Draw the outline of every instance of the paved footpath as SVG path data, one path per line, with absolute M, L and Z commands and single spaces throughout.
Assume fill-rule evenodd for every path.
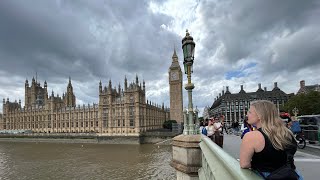
M 320 154 L 316 153 L 312 153 L 312 154 L 307 151 L 302 152 L 299 149 L 295 155 L 295 163 L 297 167 L 297 168 L 303 175 L 305 180 L 319 180 L 320 178 Z M 241 140 L 239 136 L 231 135 L 225 135 L 224 138 L 224 150 L 232 156 L 237 159 L 239 159 L 239 152 L 240 148 Z

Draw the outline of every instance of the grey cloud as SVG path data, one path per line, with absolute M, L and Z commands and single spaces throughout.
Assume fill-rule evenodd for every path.
M 37 6 L 31 9 L 30 6 L 34 6 L 24 1 L 19 3 L 18 1 L 1 1 L 1 16 L 1 22 L 4 22 L 5 26 L 0 30 L 1 46 L 2 55 L 1 59 L 6 59 L 6 61 L 1 61 L 1 65 L 6 66 L 7 70 L 14 69 L 20 69 L 21 75 L 25 75 L 27 71 L 33 70 L 33 71 L 45 69 L 58 69 L 67 74 L 69 68 L 72 72 L 72 65 L 75 61 L 80 60 L 86 62 L 83 60 L 89 60 L 94 61 L 95 55 L 86 52 L 82 46 L 88 37 L 82 38 L 90 32 L 82 31 L 86 28 L 79 23 L 79 19 L 73 18 L 70 23 L 66 20 L 64 21 L 64 15 L 70 20 L 66 14 L 57 14 L 55 11 L 59 11 L 59 8 L 49 2 L 48 3 L 52 5 L 51 8 L 46 7 L 44 3 L 41 3 Z M 59 73 L 54 76 L 62 75 Z
M 114 84 L 123 86 L 124 75 L 133 79 L 137 73 L 141 80 L 163 79 L 162 73 L 166 72 L 171 62 L 173 47 L 173 42 L 179 42 L 180 38 L 176 34 L 163 30 L 160 26 L 170 21 L 170 17 L 152 13 L 147 9 L 148 1 L 35 1 L 31 3 L 26 1 L 9 1 L 5 0 L 0 2 L 0 65 L 8 78 L 13 75 L 20 76 L 23 81 L 19 84 L 23 84 L 26 77 L 30 80 L 36 71 L 42 81 L 47 80 L 48 86 L 57 85 L 51 89 L 64 89 L 65 81 L 70 75 L 78 84 L 86 93 L 79 93 L 78 97 L 83 101 L 90 101 L 90 93 L 98 88 L 93 81 L 101 80 L 106 83 L 111 78 Z M 91 82 L 86 90 L 81 83 Z
M 319 11 L 315 11 L 319 8 L 319 2 L 315 1 L 256 1 L 249 0 L 245 1 L 225 1 L 223 2 L 207 1 L 201 6 L 204 14 L 206 25 L 206 29 L 209 31 L 208 36 L 203 43 L 207 46 L 216 47 L 219 45 L 223 45 L 225 49 L 222 57 L 225 62 L 232 63 L 244 58 L 255 58 L 258 60 L 270 60 L 268 53 L 262 57 L 263 49 L 266 48 L 275 41 L 274 37 L 277 37 L 287 31 L 291 32 L 289 36 L 304 28 L 313 26 L 313 25 L 318 23 L 314 17 L 319 16 Z M 289 55 L 285 58 L 277 60 L 280 62 L 290 62 L 293 56 Z M 296 39 L 296 41 L 292 41 L 292 43 L 300 44 L 304 40 L 308 41 L 308 39 Z M 303 51 L 304 47 L 300 51 L 301 54 L 306 54 L 311 52 L 309 51 Z M 218 41 L 218 45 L 212 46 L 210 42 Z M 289 51 L 294 50 L 287 46 Z M 319 33 L 319 27 L 315 30 Z
M 286 69 L 290 71 L 294 69 L 301 69 L 306 68 L 320 64 L 319 58 L 320 56 L 319 47 L 320 49 L 320 36 L 319 34 L 320 30 L 320 26 L 308 26 L 310 27 L 303 28 L 288 37 L 284 37 L 283 39 L 275 40 L 270 47 L 272 55 L 269 62 L 273 67 L 269 66 L 269 68 L 265 71 L 278 71 Z
M 162 66 L 165 56 L 169 49 L 164 47 L 170 47 L 168 42 L 162 39 L 172 39 L 172 41 L 178 40 L 178 36 L 160 29 L 160 25 L 168 21 L 168 17 L 150 14 L 147 9 L 146 2 L 142 1 L 135 2 L 113 1 L 100 1 L 94 3 L 85 1 L 63 1 L 59 4 L 51 1 L 41 2 L 32 5 L 24 1 L 1 1 L 1 21 L 8 25 L 1 29 L 0 38 L 4 41 L 0 44 L 1 48 L 2 59 L 9 59 L 6 61 L 1 61 L 1 65 L 5 66 L 9 69 L 19 68 L 22 70 L 21 75 L 25 75 L 27 70 L 40 71 L 47 68 L 61 71 L 58 75 L 67 76 L 71 74 L 84 80 L 88 72 L 95 76 L 104 76 L 109 77 L 115 73 L 113 69 L 128 71 L 142 72 L 150 69 L 154 66 L 158 67 L 161 66 L 163 71 L 166 67 Z M 90 71 L 84 73 L 78 68 Z
M 174 43 L 183 69 L 180 32 L 172 32 L 161 28 L 162 24 L 169 27 L 175 17 L 157 13 L 153 14 L 148 8 L 149 1 L 100 0 L 94 1 L 80 0 L 76 1 L 68 0 L 47 1 L 39 0 L 31 1 L 14 0 L 16 1 L 2 0 L 0 4 L 0 86 L 4 88 L 0 92 L 0 96 L 12 96 L 8 92 L 13 91 L 17 94 L 22 91 L 25 78 L 31 79 L 38 71 L 38 79 L 42 82 L 47 79 L 49 89 L 62 95 L 66 88 L 69 75 L 72 78 L 76 95 L 79 102 L 88 103 L 97 102 L 97 94 L 99 79 L 106 86 L 110 78 L 114 86 L 123 85 L 125 74 L 130 82 L 134 81 L 136 74 L 142 79 L 146 80 L 146 86 L 149 98 L 154 102 L 169 104 L 168 90 L 164 88 L 158 91 L 159 85 L 164 86 L 168 81 L 166 74 L 170 65 Z M 256 90 L 257 83 L 261 82 L 271 88 L 274 81 L 279 81 L 279 85 L 289 83 L 288 87 L 283 85 L 285 91 L 292 92 L 292 86 L 302 78 L 311 83 L 317 83 L 319 79 L 313 78 L 320 65 L 318 48 L 320 48 L 318 18 L 320 14 L 319 2 L 314 0 L 306 1 L 274 1 L 255 1 L 251 0 L 237 1 L 228 0 L 224 1 L 199 1 L 195 12 L 190 9 L 190 13 L 200 13 L 194 17 L 199 17 L 200 25 L 198 29 L 190 29 L 191 35 L 198 34 L 194 38 L 196 42 L 196 53 L 193 78 L 196 87 L 194 91 L 194 105 L 200 108 L 211 104 L 216 95 L 227 85 L 237 93 L 241 83 L 246 81 L 247 90 Z M 237 70 L 241 61 L 258 63 L 256 68 L 252 71 L 250 77 L 244 77 L 225 80 L 225 72 Z M 190 24 L 189 20 L 181 20 L 181 24 Z M 187 105 L 186 93 L 184 89 L 184 104 Z
M 194 76 L 199 79 L 195 83 L 196 87 L 194 91 L 194 103 L 203 107 L 207 105 L 211 105 L 215 97 L 220 93 L 224 86 L 228 86 L 233 93 L 239 92 L 240 88 L 240 84 L 244 84 L 247 91 L 257 91 L 257 83 L 261 83 L 269 89 L 273 87 L 273 82 L 278 81 L 279 87 L 287 93 L 296 93 L 299 81 L 306 78 L 309 83 L 319 83 L 319 78 L 311 80 L 308 75 L 314 76 L 318 71 L 316 67 L 319 67 L 320 63 L 319 59 L 320 55 L 318 51 L 320 47 L 319 38 L 320 29 L 317 22 L 317 18 L 320 14 L 319 1 L 256 1 L 246 0 L 244 1 L 201 1 L 200 10 L 204 27 L 201 30 L 203 36 L 197 44 L 201 44 L 204 48 L 200 50 L 196 48 L 198 52 L 195 63 Z M 256 68 L 246 77 L 238 78 L 234 78 L 226 81 L 224 76 L 226 72 L 236 70 L 238 62 L 242 61 L 258 63 Z

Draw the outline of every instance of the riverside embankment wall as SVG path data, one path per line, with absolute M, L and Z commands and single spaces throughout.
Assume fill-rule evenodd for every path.
M 112 136 L 108 136 L 97 134 L 91 133 L 74 133 L 70 134 L 64 133 L 49 134 L 45 133 L 41 133 L 19 134 L 0 134 L 0 141 L 15 142 L 42 142 L 65 143 L 85 143 L 108 144 L 153 144 L 161 142 L 171 139 L 178 134 L 170 132 L 146 132 L 136 136 L 118 136 L 116 135 Z

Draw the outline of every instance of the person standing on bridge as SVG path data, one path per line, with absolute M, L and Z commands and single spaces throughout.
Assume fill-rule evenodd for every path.
M 225 116 L 223 115 L 220 116 L 222 127 L 221 135 L 222 133 L 223 135 L 223 131 L 224 131 L 228 134 L 229 134 L 225 123 L 224 120 L 225 120 Z
M 223 148 L 223 134 L 222 130 L 224 121 L 224 116 L 221 116 L 221 122 L 219 122 L 219 118 L 217 117 L 213 120 L 215 120 L 213 125 L 214 127 L 214 142 L 222 148 Z
M 287 173 L 281 174 L 291 175 L 295 177 L 292 179 L 304 179 L 297 171 L 295 166 L 293 157 L 297 149 L 297 144 L 292 133 L 279 118 L 278 111 L 276 107 L 271 101 L 263 100 L 252 101 L 248 113 L 248 123 L 255 126 L 257 130 L 246 133 L 243 138 L 240 149 L 240 164 L 241 168 L 251 168 L 260 175 L 265 178 L 270 177 L 275 175 L 277 171 L 286 167 Z M 286 175 L 285 179 L 288 179 Z
M 208 124 L 209 125 L 205 127 L 207 130 L 207 135 L 212 141 L 214 137 L 214 133 L 215 131 L 213 123 L 213 119 L 209 119 Z

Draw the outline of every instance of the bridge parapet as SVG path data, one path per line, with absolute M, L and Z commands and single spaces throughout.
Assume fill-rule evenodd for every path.
M 229 180 L 229 179 L 236 180 L 257 180 L 262 178 L 249 169 L 242 169 L 239 162 L 234 158 L 227 153 L 216 144 L 212 140 L 205 136 L 201 134 L 201 139 L 200 146 L 202 154 L 202 166 L 199 170 L 198 174 L 200 180 L 212 180 L 216 179 Z
M 180 135 L 173 138 L 172 145 L 172 152 L 173 150 L 172 157 L 171 166 L 175 168 L 176 169 L 177 177 L 178 180 L 197 180 L 199 179 L 198 172 L 201 166 L 201 151 L 199 145 L 199 144 L 201 137 L 200 135 Z

